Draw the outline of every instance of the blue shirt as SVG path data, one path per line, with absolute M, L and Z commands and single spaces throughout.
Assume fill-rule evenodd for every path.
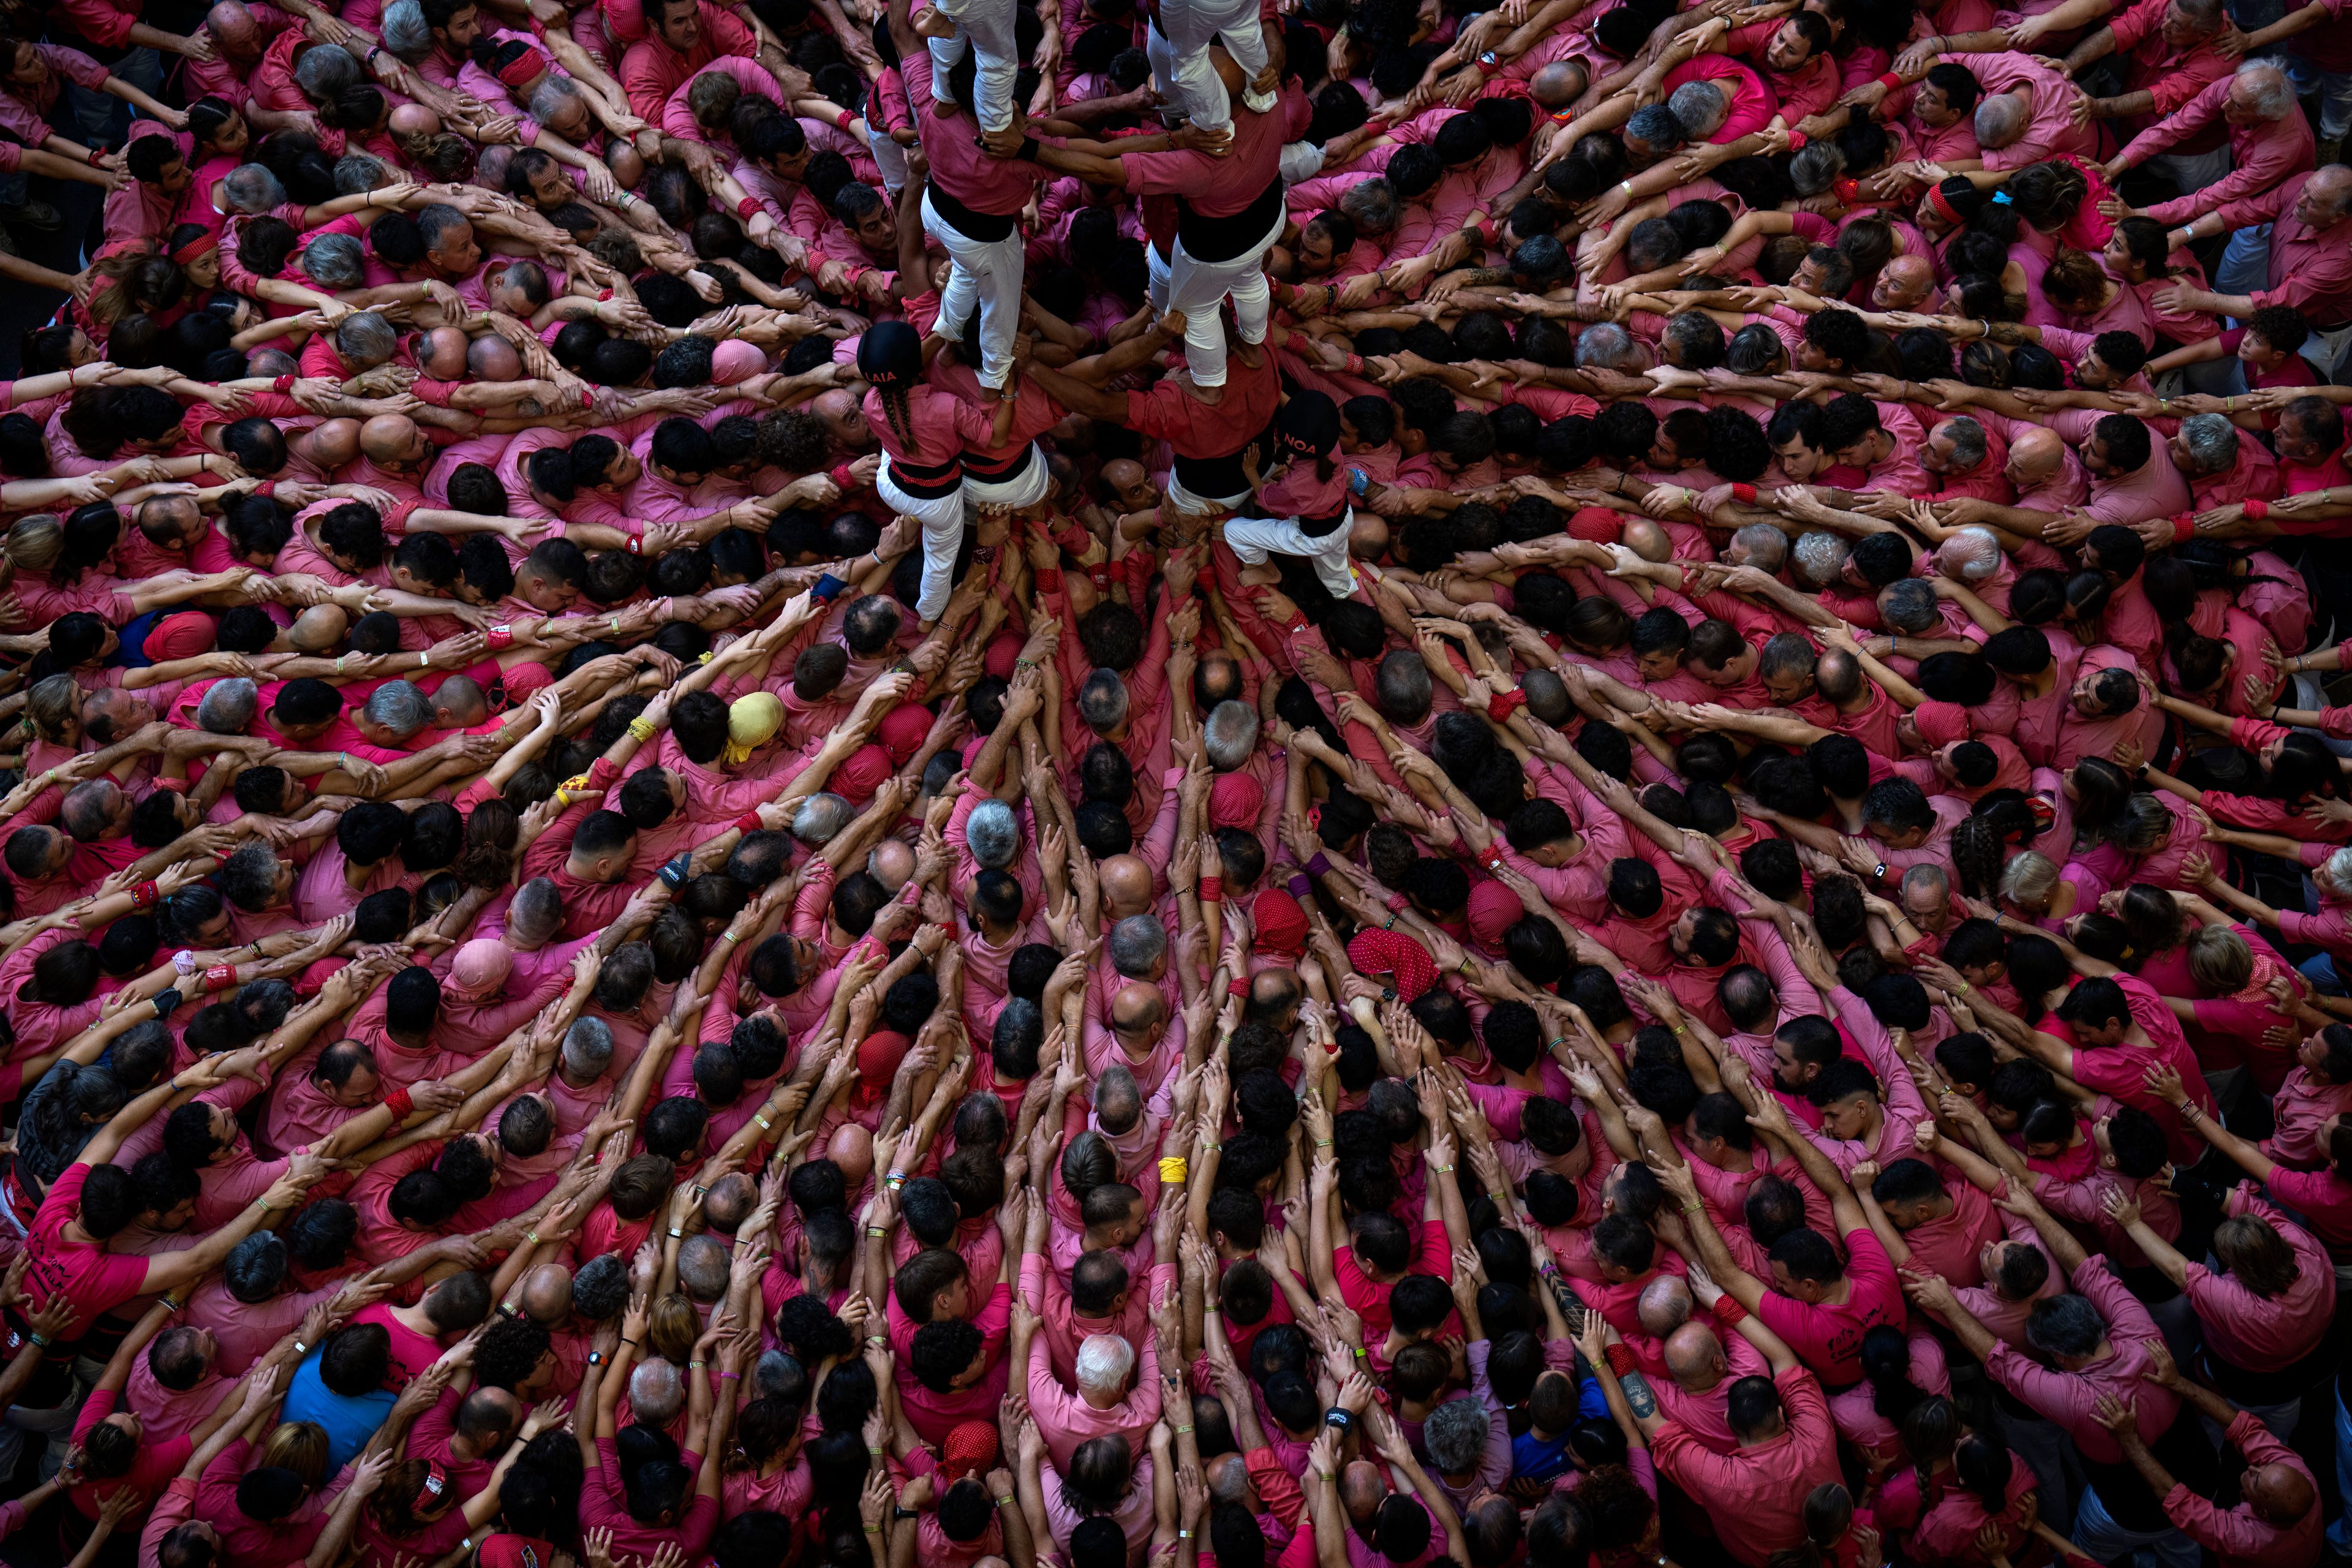
M 336 1394 L 325 1385 L 319 1371 L 323 1347 L 312 1351 L 294 1373 L 283 1403 L 281 1420 L 316 1422 L 327 1432 L 330 1447 L 328 1465 L 331 1474 L 354 1460 L 387 1418 L 397 1396 L 391 1391 L 379 1389 L 357 1397 Z

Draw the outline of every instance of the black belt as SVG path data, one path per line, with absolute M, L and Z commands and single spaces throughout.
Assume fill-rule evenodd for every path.
M 961 457 L 938 464 L 918 464 L 891 458 L 887 471 L 891 482 L 905 493 L 919 500 L 937 500 L 957 492 L 962 483 L 963 470 Z
M 982 213 L 971 208 L 950 194 L 935 179 L 926 188 L 939 216 L 965 237 L 978 243 L 994 243 L 1008 237 L 1016 226 L 1018 214 L 1003 215 Z
M 1023 443 L 1012 456 L 1001 459 L 966 450 L 962 455 L 961 462 L 965 477 L 984 483 L 1007 483 L 1026 472 L 1034 456 L 1034 443 Z
M 1266 237 L 1283 212 L 1283 185 L 1278 176 L 1240 213 L 1220 216 L 1199 214 L 1181 195 L 1178 199 L 1178 237 L 1187 254 L 1198 262 L 1215 263 L 1234 260 L 1249 253 Z

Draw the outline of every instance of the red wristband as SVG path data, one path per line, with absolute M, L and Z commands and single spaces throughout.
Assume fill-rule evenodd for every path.
M 1034 574 L 1036 586 L 1040 592 L 1059 593 L 1063 586 L 1063 574 L 1058 567 L 1037 569 Z
M 761 204 L 758 197 L 747 195 L 737 205 L 737 216 L 740 218 L 747 218 L 761 209 Z
M 1496 693 L 1490 697 L 1487 708 L 1488 716 L 1492 721 L 1500 724 L 1507 722 L 1511 713 L 1526 704 L 1527 699 L 1524 690 L 1513 689 Z
M 2260 521 L 2266 519 L 2269 508 L 2267 502 L 2258 499 L 2249 498 L 2242 502 L 2242 508 L 2244 517 L 2253 521 Z
M 609 302 L 614 296 L 614 291 L 610 289 L 601 289 L 598 295 L 598 302 Z
M 395 1089 L 386 1096 L 383 1102 L 386 1107 L 393 1110 L 395 1122 L 404 1121 L 414 1110 L 413 1099 L 407 1088 Z
M 1809 139 L 1800 131 L 1791 130 L 1788 132 L 1790 152 L 1801 150 L 1807 143 Z
M 235 984 L 236 971 L 234 965 L 220 965 L 207 969 L 204 973 L 205 989 L 209 992 L 226 989 Z
M 1753 483 L 1733 482 L 1730 487 L 1734 499 L 1743 504 L 1754 504 L 1758 498 L 1758 489 Z
M 272 385 L 273 392 L 281 395 L 289 393 L 298 378 L 293 375 L 280 375 L 273 379 Z
M 837 465 L 828 471 L 828 477 L 838 489 L 845 492 L 856 488 L 850 464 L 845 462 Z
M 132 890 L 134 910 L 143 911 L 152 910 L 159 900 L 160 895 L 156 882 L 152 880 L 144 880 L 136 885 Z
M 1621 1342 L 1610 1344 L 1605 1348 L 1604 1356 L 1613 1374 L 1621 1379 L 1637 1371 L 1637 1363 L 1631 1349 Z
M 511 626 L 500 625 L 490 627 L 485 632 L 485 646 L 488 651 L 499 651 L 511 647 L 515 639 L 515 634 Z
M 1890 70 L 1875 79 L 1877 84 L 1890 91 L 1895 91 L 1906 85 L 1905 79 L 1899 73 Z
M 2194 536 L 2194 513 L 2183 512 L 2173 516 L 2170 520 L 2174 529 L 2173 542 L 2176 546 L 2186 542 Z
M 625 552 L 633 556 L 640 556 L 643 552 L 643 538 L 641 533 L 631 533 L 625 537 L 624 546 Z
M 254 493 L 264 498 L 274 498 L 276 487 L 276 480 L 264 480 L 257 485 Z
M 1842 177 L 1832 182 L 1832 191 L 1841 202 L 1850 205 L 1859 199 L 1861 191 L 1859 180 L 1848 177 Z
M 1222 879 L 1217 877 L 1202 877 L 1198 885 L 1198 897 L 1203 902 L 1222 902 Z
M 735 826 L 747 834 L 763 830 L 765 825 L 757 809 L 746 812 L 736 819 Z
M 1717 1321 L 1727 1327 L 1734 1327 L 1749 1316 L 1748 1310 L 1735 1298 L 1727 1292 L 1719 1297 L 1713 1309 Z
M 835 123 L 837 129 L 847 131 L 855 124 L 856 117 L 851 111 L 845 109 L 837 110 Z
M 1228 994 L 1234 997 L 1245 996 L 1250 989 L 1249 978 L 1238 976 L 1229 983 Z

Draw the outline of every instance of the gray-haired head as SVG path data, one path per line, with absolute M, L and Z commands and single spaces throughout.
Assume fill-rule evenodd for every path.
M 1818 590 L 1839 579 L 1850 552 L 1850 547 L 1843 538 L 1833 533 L 1816 530 L 1800 535 L 1791 548 L 1790 570 L 1801 586 Z
M 715 1303 L 726 1294 L 730 1272 L 730 1258 L 727 1247 L 713 1236 L 706 1233 L 687 1237 L 679 1248 L 677 1264 L 679 1287 L 695 1301 L 707 1305 Z
M 1443 1403 L 1426 1417 L 1423 1433 L 1423 1444 L 1433 1468 L 1443 1476 L 1457 1476 L 1477 1468 L 1488 1442 L 1491 1418 L 1481 1399 L 1465 1394 Z
M 632 1372 L 627 1391 L 631 1408 L 639 1423 L 656 1429 L 672 1424 L 685 1410 L 687 1399 L 686 1386 L 679 1367 L 657 1356 L 640 1364 Z
M 1130 700 L 1126 683 L 1115 670 L 1097 668 L 1088 675 L 1079 689 L 1076 704 L 1080 716 L 1091 729 L 1100 733 L 1115 729 L 1128 718 Z
M 1635 110 L 1626 122 L 1625 132 L 1655 149 L 1670 151 L 1680 146 L 1686 138 L 1686 131 L 1675 110 L 1664 103 L 1648 105 Z
M 1359 182 L 1341 194 L 1338 208 L 1355 224 L 1360 233 L 1385 234 L 1394 229 L 1399 218 L 1399 203 L 1393 188 L 1384 177 L 1375 176 Z
M 385 47 L 408 64 L 419 64 L 433 52 L 434 43 L 430 26 L 419 0 L 394 0 L 383 8 L 380 20 L 381 35 Z
M 1921 863 L 1906 871 L 1899 886 L 1906 906 L 1926 912 L 1943 905 L 1949 898 L 1951 888 L 1949 876 L 1943 868 L 1930 863 Z
M 1834 142 L 1824 138 L 1809 142 L 1790 159 L 1789 174 L 1792 186 L 1800 196 L 1811 196 L 1826 192 L 1845 171 L 1846 162 L 1843 153 Z
M 1630 373 L 1638 368 L 1638 354 L 1634 340 L 1623 327 L 1612 322 L 1596 322 L 1587 327 L 1576 341 L 1574 354 L 1578 368 L 1619 370 Z
M 1132 1344 L 1118 1334 L 1103 1333 L 1088 1336 L 1080 1345 L 1075 1360 L 1075 1383 L 1082 1395 L 1090 1395 L 1106 1403 L 1116 1403 L 1124 1393 L 1129 1377 L 1135 1368 L 1136 1357 Z
M 1102 1071 L 1097 1080 L 1093 1100 L 1093 1107 L 1097 1119 L 1112 1133 L 1124 1133 L 1132 1129 L 1144 1108 L 1139 1088 L 1131 1070 L 1114 1059 Z
M 1980 100 L 1974 112 L 1973 128 L 1981 147 L 1997 150 L 2011 144 L 2023 133 L 2029 118 L 2023 100 L 2012 92 L 1990 93 Z
M 336 328 L 335 345 L 340 355 L 354 368 L 368 369 L 391 361 L 398 348 L 398 334 L 389 321 L 382 315 L 370 310 L 347 316 Z
M 822 792 L 810 797 L 796 809 L 792 825 L 792 834 L 801 843 L 813 847 L 824 845 L 846 827 L 856 816 L 855 808 L 841 795 L 828 792 Z
M 222 188 L 224 197 L 232 211 L 247 216 L 265 214 L 287 203 L 288 197 L 284 186 L 276 174 L 260 163 L 239 164 L 225 177 Z
M 1212 766 L 1221 772 L 1230 772 L 1245 765 L 1256 744 L 1261 724 L 1259 715 L 1242 701 L 1229 699 L 1213 707 L 1202 724 L 1203 746 Z
M 1880 613 L 1891 633 L 1902 636 L 1919 636 L 1937 625 L 1941 618 L 1938 600 L 1931 584 L 1922 578 L 1901 578 L 1883 589 L 1879 600 Z
M 418 688 L 404 680 L 393 680 L 377 689 L 367 698 L 363 710 L 366 719 L 391 731 L 397 738 L 405 741 L 432 721 L 432 703 Z
M 798 1362 L 783 1350 L 772 1349 L 763 1352 L 754 1365 L 751 1381 L 754 1396 L 762 1398 L 779 1395 L 793 1390 L 805 1388 L 805 1379 Z
M 2296 107 L 2296 93 L 2289 76 L 2272 59 L 2250 59 L 2240 63 L 2231 93 L 2244 110 L 2268 122 L 2281 120 Z
M 1109 950 L 1115 968 L 1129 978 L 1142 978 L 1150 973 L 1169 949 L 1166 927 L 1155 915 L 1138 914 L 1117 921 L 1109 934 Z
M 220 735 L 244 735 L 258 714 L 257 687 L 252 679 L 241 677 L 224 678 L 207 689 L 195 709 L 196 728 L 206 732 Z
M 338 45 L 318 45 L 306 49 L 294 66 L 298 87 L 313 103 L 327 104 L 345 91 L 363 84 L 365 75 L 361 61 Z M 394 0 L 383 16 L 388 45 L 392 29 L 392 12 L 404 5 L 415 14 L 422 26 L 422 10 L 413 0 Z M 428 53 L 431 46 L 429 28 L 425 30 L 425 47 Z
M 1020 848 L 1020 832 L 1017 819 L 1010 805 L 1000 800 L 982 801 L 971 814 L 965 825 L 966 844 L 974 859 L 983 868 L 1003 869 L 1011 867 Z
M 2196 475 L 2200 477 L 2226 472 L 2239 461 L 2240 443 L 2235 425 L 2223 414 L 2210 413 L 2191 416 L 2182 421 L 2179 432 L 2183 448 Z
M 598 1017 L 583 1016 L 574 1021 L 566 1031 L 562 1047 L 562 1062 L 576 1075 L 592 1079 L 602 1075 L 610 1065 L 616 1046 L 609 1024 Z
M 551 71 L 531 92 L 529 106 L 530 116 L 542 123 L 562 116 L 572 103 L 581 100 L 583 96 L 578 87 L 568 78 Z
M 379 188 L 389 182 L 390 175 L 384 162 L 370 153 L 355 151 L 347 153 L 335 162 L 333 173 L 334 184 L 339 195 L 360 195 Z
M 1988 452 L 1988 437 L 1983 425 L 1972 416 L 1958 416 L 1944 422 L 1939 428 L 1953 446 L 1952 460 L 1959 468 L 1969 469 L 1982 462 Z
M 445 203 L 433 203 L 419 208 L 415 215 L 419 237 L 427 251 L 440 250 L 457 228 L 470 226 L 470 220 L 462 209 Z
M 1728 115 L 1727 93 L 1709 80 L 1688 81 L 1676 89 L 1665 100 L 1686 141 L 1704 141 L 1720 128 Z
M 325 234 L 315 237 L 303 247 L 303 268 L 321 289 L 342 289 L 362 287 L 366 279 L 364 247 L 357 237 L 344 234 Z
M 1769 523 L 1753 523 L 1739 528 L 1733 533 L 1730 543 L 1741 553 L 1741 563 L 1755 566 L 1769 574 L 1777 574 L 1786 563 L 1789 549 L 1788 536 L 1780 529 Z
M 1953 531 L 1937 548 L 1936 558 L 1940 571 L 1965 583 L 1979 583 L 1993 577 L 2000 569 L 2005 553 L 1998 537 L 1981 525 L 1968 525 Z
M 561 891 L 551 879 L 539 876 L 520 884 L 510 905 L 508 917 L 509 932 L 513 939 L 526 947 L 537 947 L 551 938 L 560 928 L 564 913 Z

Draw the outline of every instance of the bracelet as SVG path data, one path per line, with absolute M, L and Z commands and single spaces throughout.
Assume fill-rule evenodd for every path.
M 689 1360 L 688 1370 L 702 1370 L 708 1365 L 707 1362 L 702 1360 Z
M 620 1342 L 621 1346 L 630 1348 L 636 1348 L 639 1342 L 624 1337 Z
M 527 1231 L 523 1239 L 528 1244 L 535 1246 L 540 1243 L 541 1238 L 535 1231 Z
M 305 1342 L 297 1338 L 294 1342 L 294 1346 L 299 1355 L 308 1355 L 310 1348 Z
M 866 1533 L 875 1535 L 881 1535 L 884 1531 L 879 1524 L 867 1524 L 863 1527 Z
M 1192 1425 L 1174 1427 L 1175 1434 L 1181 1435 L 1192 1433 L 1195 1429 Z
M 1455 1168 L 1452 1165 L 1441 1166 L 1432 1164 L 1427 1167 L 1431 1173 L 1437 1174 L 1452 1173 Z
M 721 1371 L 717 1375 L 719 1379 L 723 1380 L 734 1379 L 740 1381 L 740 1376 L 739 1373 Z
M 871 1237 L 882 1237 L 887 1236 L 887 1231 L 884 1228 L 869 1225 L 865 1227 L 866 1235 Z
M 654 740 L 657 732 L 654 725 L 641 715 L 631 720 L 627 726 L 627 733 L 640 742 L 648 742 Z
M 1011 1494 L 995 1498 L 995 1506 L 1002 1508 L 1015 1502 L 1016 1499 Z
M 29 1336 L 30 1342 L 37 1347 L 47 1348 L 53 1342 L 50 1339 L 34 1331 Z
M 682 1228 L 676 1226 L 670 1226 L 667 1231 L 668 1237 L 675 1239 L 683 1239 L 683 1233 Z

